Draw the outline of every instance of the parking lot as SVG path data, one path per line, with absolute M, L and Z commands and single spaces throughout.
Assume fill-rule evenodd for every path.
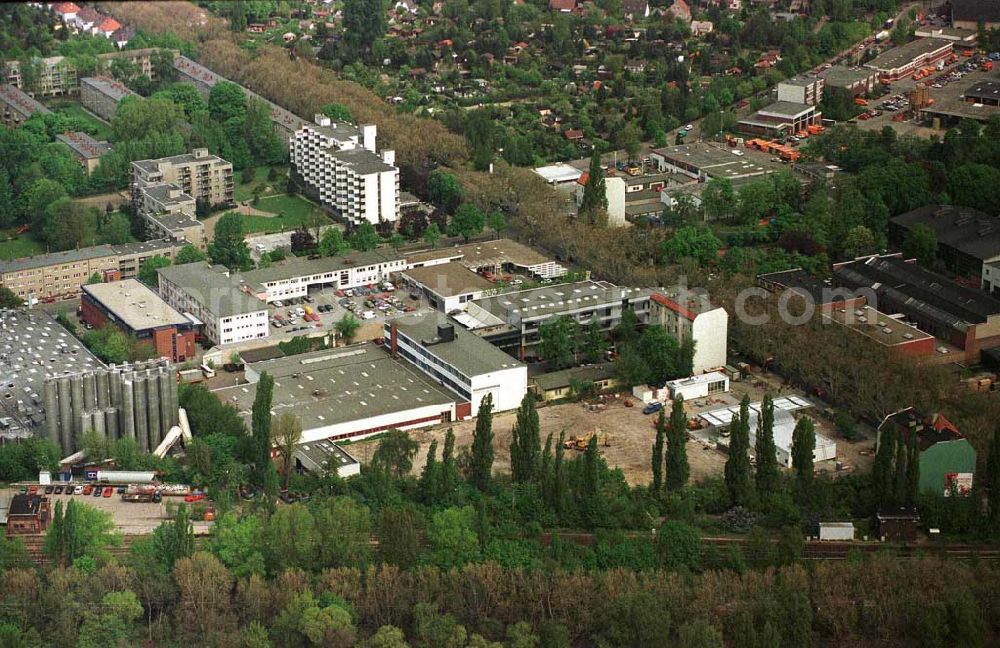
M 124 502 L 115 488 L 110 496 L 105 497 L 102 490 L 100 496 L 77 494 L 67 495 L 65 489 L 79 486 L 81 491 L 86 485 L 82 482 L 63 487 L 64 492 L 59 494 L 54 492 L 59 485 L 52 485 L 53 492 L 48 494 L 53 510 L 57 501 L 62 501 L 64 506 L 71 500 L 75 499 L 80 503 L 108 512 L 111 516 L 116 531 L 126 535 L 150 533 L 167 518 L 168 501 L 177 504 L 184 502 L 182 497 L 166 497 L 159 503 Z M 20 488 L 10 488 L 0 489 L 0 501 L 8 502 L 12 496 L 18 493 Z M 196 534 L 206 534 L 212 523 L 196 520 L 193 524 Z M 46 487 L 38 486 L 39 492 L 45 494 Z
M 909 76 L 892 83 L 887 94 L 881 98 L 869 101 L 868 111 L 854 120 L 858 127 L 867 130 L 880 130 L 886 125 L 891 125 L 898 134 L 915 135 L 924 137 L 941 133 L 932 125 L 910 116 L 906 94 L 914 90 L 918 84 L 924 84 L 933 103 L 931 109 L 946 108 L 961 111 L 965 109 L 972 110 L 971 106 L 963 103 L 961 98 L 966 89 L 978 82 L 997 79 L 1000 74 L 1000 68 L 984 69 L 989 58 L 982 56 L 971 57 L 955 56 L 942 68 L 915 79 Z M 993 61 L 1000 62 L 1000 54 L 992 54 Z M 995 112 L 1000 112 L 995 108 L 990 108 Z
M 343 290 L 335 290 L 331 288 L 311 292 L 309 296 L 275 302 L 269 305 L 269 315 L 271 323 L 271 337 L 279 341 L 319 330 L 329 330 L 348 313 L 352 313 L 363 324 L 356 338 L 380 337 L 382 324 L 385 319 L 413 312 L 428 312 L 433 310 L 426 300 L 394 285 L 388 291 L 384 285 Z

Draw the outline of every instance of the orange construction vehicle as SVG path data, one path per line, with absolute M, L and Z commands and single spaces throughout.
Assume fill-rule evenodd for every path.
M 857 96 L 854 100 L 855 105 L 866 107 L 868 106 L 868 102 L 864 98 L 858 97 Z
M 989 60 L 988 60 L 982 64 L 981 69 L 982 71 L 987 72 L 992 71 L 993 67 L 993 61 Z
M 819 125 L 809 125 L 807 128 L 808 132 L 813 135 L 817 135 L 822 134 L 825 130 L 823 126 Z

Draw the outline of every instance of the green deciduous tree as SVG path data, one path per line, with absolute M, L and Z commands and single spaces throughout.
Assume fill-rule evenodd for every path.
M 120 543 L 120 537 L 114 533 L 114 525 L 109 513 L 72 500 L 63 508 L 61 499 L 56 503 L 44 543 L 44 551 L 54 562 L 66 566 L 72 565 L 77 559 L 86 556 L 93 558 L 102 556 L 109 545 L 114 545 Z
M 372 458 L 372 466 L 388 472 L 398 480 L 409 474 L 412 467 L 412 461 L 419 447 L 418 443 L 410 437 L 407 432 L 393 429 L 387 432 L 380 442 Z
M 295 467 L 295 460 L 294 455 L 302 436 L 302 424 L 298 416 L 291 412 L 282 412 L 274 422 L 272 428 L 272 441 L 281 458 L 282 466 L 282 472 L 284 480 L 283 488 L 287 491 L 289 487 L 291 477 Z
M 345 0 L 343 7 L 344 40 L 348 50 L 353 57 L 362 56 L 366 53 L 371 51 L 372 46 L 384 35 L 386 28 L 386 10 L 383 2 L 371 0 Z
M 324 231 L 320 239 L 319 246 L 319 252 L 325 256 L 338 256 L 348 250 L 350 246 L 344 241 L 341 231 L 335 227 L 330 227 Z
M 24 304 L 24 300 L 15 294 L 12 290 L 5 286 L 0 286 L 0 308 L 18 308 Z
M 665 240 L 660 246 L 660 258 L 663 263 L 673 263 L 686 258 L 693 259 L 703 265 L 711 263 L 715 260 L 722 243 L 708 228 L 699 226 L 686 226 L 677 230 L 671 238 Z
M 172 264 L 169 259 L 161 255 L 155 255 L 142 262 L 137 276 L 140 281 L 152 287 L 157 287 L 159 282 L 157 269 L 168 267 Z
M 496 130 L 490 110 L 485 109 L 478 109 L 468 114 L 465 125 L 465 137 L 474 170 L 483 171 L 488 170 L 493 159 L 495 151 Z
M 538 351 L 543 359 L 555 370 L 571 366 L 575 361 L 575 354 L 579 332 L 579 326 L 575 320 L 567 316 L 560 316 L 544 320 L 539 327 L 538 332 L 539 338 Z
M 348 312 L 337 321 L 334 326 L 337 333 L 347 344 L 351 343 L 361 325 L 361 323 L 352 313 Z
M 224 265 L 231 270 L 247 271 L 254 266 L 244 237 L 246 233 L 243 219 L 239 214 L 232 212 L 224 215 L 216 223 L 213 242 L 209 245 L 208 253 L 213 263 Z
M 469 203 L 465 203 L 458 208 L 448 225 L 448 232 L 449 236 L 462 236 L 467 243 L 470 238 L 482 232 L 485 222 L 485 216 L 481 210 L 473 204 Z
M 154 530 L 152 542 L 156 552 L 165 569 L 172 570 L 177 560 L 191 556 L 194 552 L 194 531 L 187 505 L 180 504 L 173 520 L 163 522 Z
M 246 97 L 242 88 L 237 84 L 227 81 L 221 81 L 212 86 L 208 100 L 208 111 L 213 120 L 221 124 L 233 119 L 242 119 L 246 117 L 247 104 Z
M 689 467 L 687 455 L 687 419 L 684 406 L 684 397 L 679 395 L 673 402 L 670 416 L 669 429 L 667 436 L 666 471 L 665 483 L 668 491 L 677 491 L 685 486 L 689 477 Z
M 437 224 L 432 222 L 425 230 L 422 236 L 423 241 L 432 247 L 436 247 L 436 243 L 442 238 L 442 234 Z
M 478 411 L 471 449 L 471 461 L 469 471 L 469 480 L 472 486 L 482 491 L 488 490 L 492 479 L 492 469 L 494 457 L 492 421 L 493 405 L 492 394 L 487 394 L 481 401 Z
M 433 564 L 445 568 L 456 568 L 478 559 L 480 554 L 480 544 L 475 528 L 476 512 L 471 506 L 460 507 L 452 507 L 433 514 L 428 530 L 428 536 L 431 546 L 430 558 Z
M 463 196 L 463 189 L 453 174 L 436 169 L 428 178 L 427 191 L 430 202 L 449 212 L 454 212 L 461 203 Z
M 660 564 L 667 569 L 676 570 L 681 569 L 696 570 L 700 562 L 701 546 L 700 534 L 697 529 L 681 522 L 675 521 L 667 521 L 659 528 L 656 539 L 656 551 Z
M 921 265 L 928 267 L 933 265 L 936 259 L 938 242 L 936 232 L 928 226 L 922 223 L 916 225 L 907 232 L 902 244 L 902 251 L 907 257 L 917 259 Z
M 377 232 L 372 224 L 366 221 L 357 226 L 351 234 L 349 238 L 351 246 L 355 249 L 362 252 L 374 250 L 378 247 L 380 240 Z
M 207 254 L 193 245 L 189 244 L 183 247 L 178 253 L 174 261 L 176 265 L 182 265 L 207 260 L 208 258 Z

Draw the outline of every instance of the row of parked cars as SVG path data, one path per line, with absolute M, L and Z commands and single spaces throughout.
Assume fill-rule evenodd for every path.
M 111 497 L 116 491 L 120 494 L 125 492 L 126 487 L 122 486 L 118 487 L 87 484 L 82 484 L 76 485 L 68 484 L 66 485 L 28 486 L 20 488 L 23 494 L 37 494 L 41 492 L 47 495 L 79 495 L 99 497 Z

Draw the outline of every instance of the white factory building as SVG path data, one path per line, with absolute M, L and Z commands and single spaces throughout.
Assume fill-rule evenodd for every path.
M 322 441 L 357 440 L 393 429 L 406 430 L 449 423 L 460 419 L 455 394 L 437 384 L 417 368 L 372 342 L 344 348 L 330 349 L 248 363 L 245 373 L 248 383 L 218 390 L 217 394 L 222 402 L 232 405 L 249 424 L 259 378 L 265 372 L 275 379 L 271 410 L 274 417 L 290 411 L 297 416 L 303 427 L 300 448 Z M 309 463 L 311 453 L 295 453 L 305 469 L 315 469 Z M 313 456 L 312 463 L 317 465 L 323 462 Z
M 793 413 L 813 406 L 810 402 L 797 396 L 778 397 L 774 401 L 774 419 L 773 434 L 778 462 L 786 467 L 792 467 L 792 437 L 797 420 Z M 700 413 L 698 417 L 714 432 L 728 431 L 732 424 L 733 417 L 738 415 L 740 408 L 739 404 Z M 814 462 L 836 459 L 836 442 L 818 433 L 815 438 Z M 760 415 L 761 402 L 756 402 L 749 405 L 750 428 L 750 445 L 751 455 L 756 443 L 757 420 Z
M 224 345 L 269 337 L 268 311 L 265 303 L 245 291 L 243 282 L 222 266 L 213 266 L 203 261 L 195 263 L 179 265 L 158 269 L 158 293 L 163 300 L 197 324 L 204 324 L 203 335 L 218 345 Z
M 296 173 L 311 190 L 315 191 L 323 205 L 330 207 L 353 224 L 395 222 L 399 216 L 399 171 L 395 164 L 395 152 L 388 149 L 376 154 L 376 126 L 372 124 L 357 126 L 341 122 L 335 122 L 323 115 L 316 115 L 314 124 L 305 124 L 290 137 L 290 159 Z
M 475 415 L 483 398 L 491 393 L 495 412 L 510 410 L 518 407 L 527 390 L 527 366 L 485 340 L 463 329 L 442 314 L 411 315 L 386 322 L 384 326 L 384 344 L 392 353 L 412 363 L 437 383 L 456 394 L 460 400 L 469 403 L 471 415 Z M 464 418 L 468 413 L 460 411 L 459 416 Z
M 380 283 L 389 279 L 391 273 L 399 272 L 406 267 L 406 261 L 381 249 L 367 252 L 352 252 L 342 256 L 317 259 L 292 259 L 286 262 L 242 273 L 241 277 L 251 291 L 260 299 L 269 303 L 279 300 L 305 296 L 311 291 L 325 288 L 346 289 Z

